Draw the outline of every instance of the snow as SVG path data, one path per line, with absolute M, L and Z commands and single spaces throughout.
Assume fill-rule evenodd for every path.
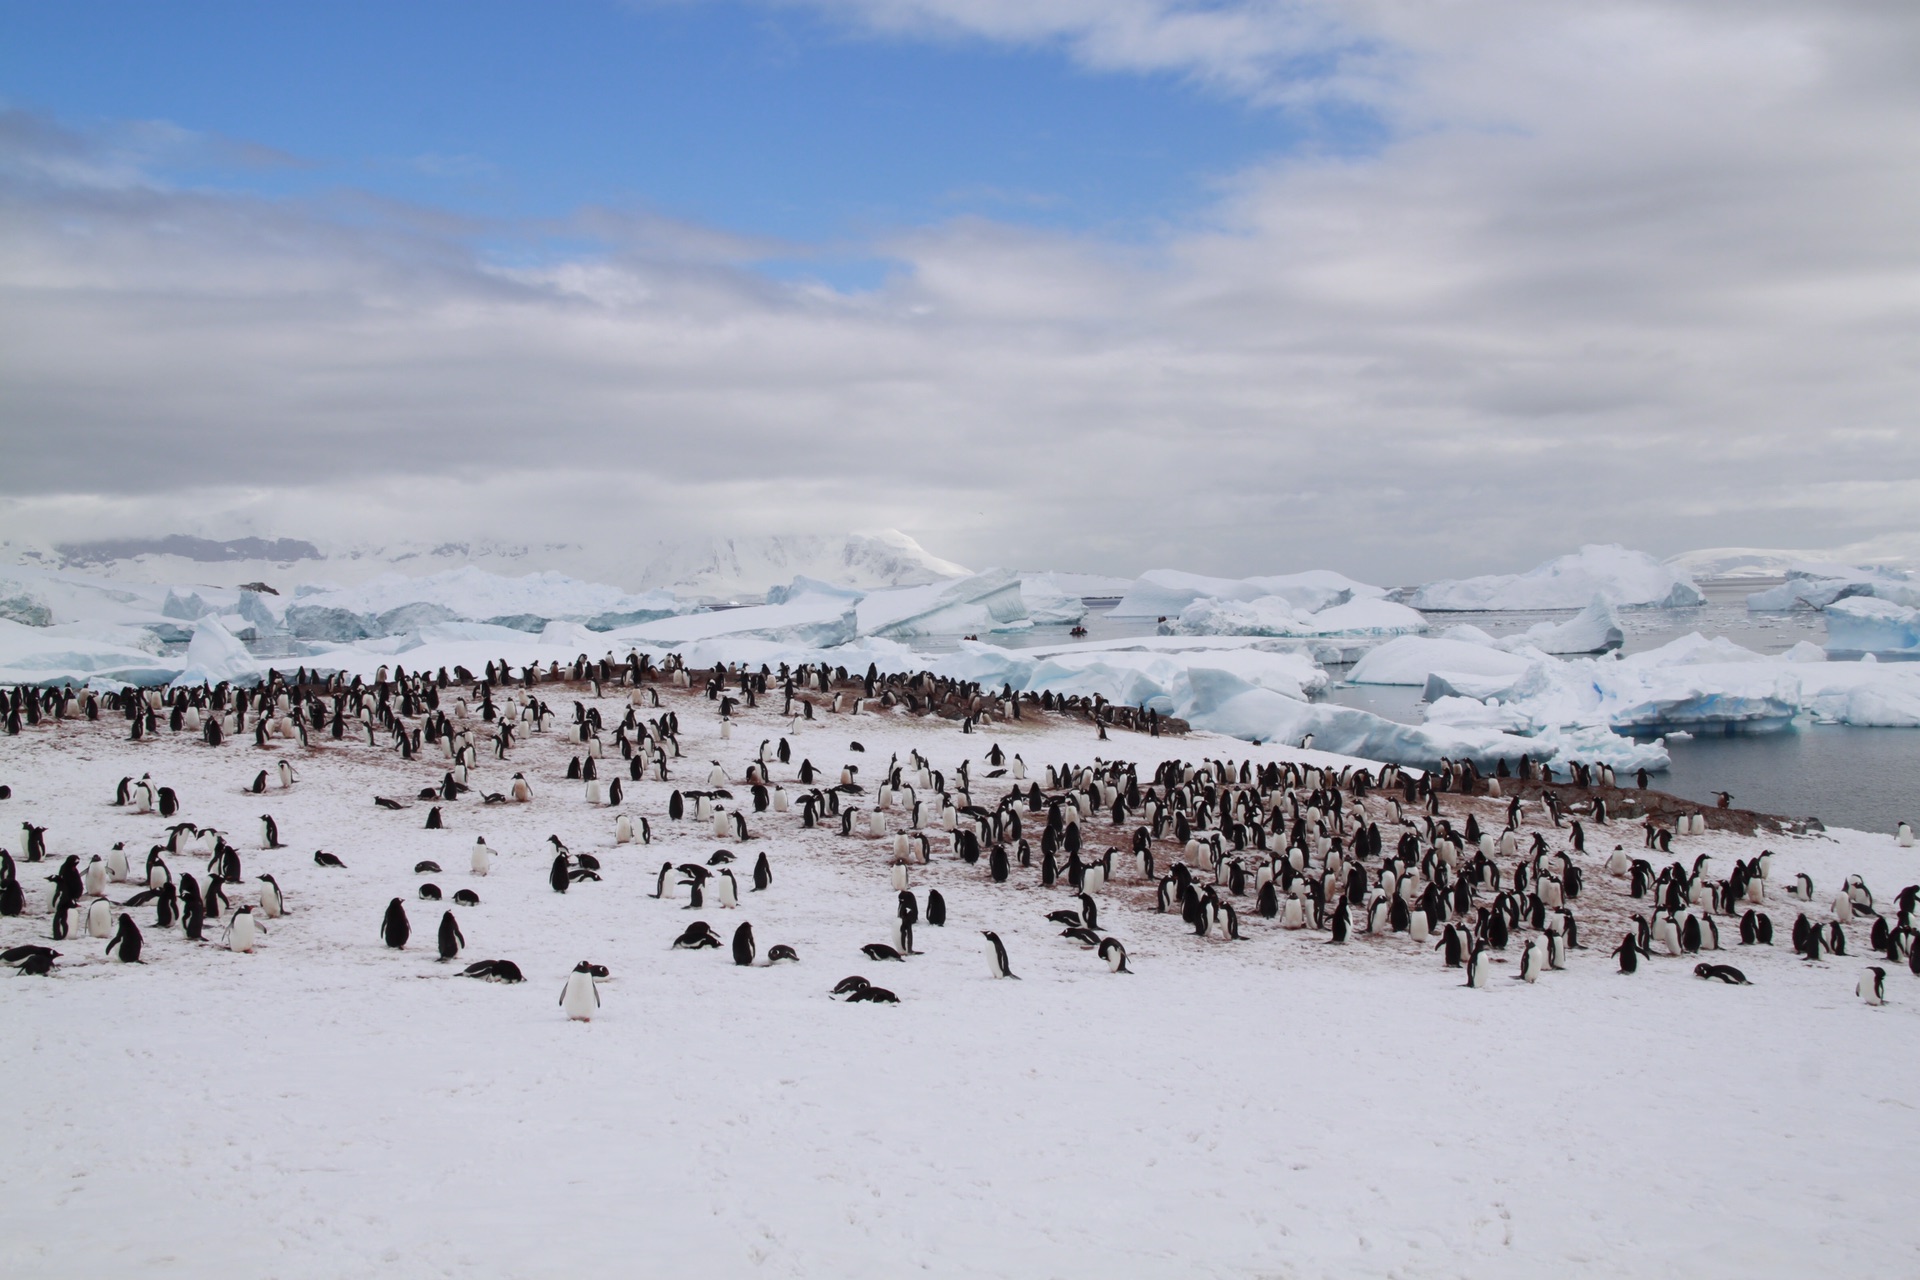
M 692 641 L 727 636 L 822 648 L 852 640 L 857 630 L 855 605 L 840 595 L 807 594 L 778 605 L 753 606 L 686 615 L 613 631 L 602 638 L 605 645 L 623 652 L 634 645 L 676 647 Z
M 931 635 L 947 635 L 1031 628 L 1032 624 L 1026 609 L 1021 577 L 1011 571 L 995 569 L 955 581 L 868 593 L 858 604 L 858 633 L 896 638 Z
M 1052 574 L 1021 574 L 1020 581 L 1022 604 L 1029 619 L 1035 625 L 1073 625 L 1082 621 L 1088 613 L 1081 591 L 1069 587 Z
M 1616 607 L 1681 607 L 1703 604 L 1704 598 L 1688 578 L 1646 554 L 1614 545 L 1584 545 L 1578 552 L 1553 559 L 1523 574 L 1486 576 L 1429 583 L 1405 593 L 1404 602 L 1425 611 L 1461 612 L 1584 609 L 1600 594 Z
M 1920 610 L 1876 598 L 1855 596 L 1835 601 L 1825 609 L 1829 651 L 1883 654 L 1920 653 Z
M 759 596 L 772 585 L 800 575 L 847 587 L 870 589 L 918 585 L 970 575 L 970 569 L 929 554 L 917 541 L 896 529 L 842 535 L 785 535 L 693 539 L 660 547 L 640 576 L 647 586 L 667 587 L 679 593 L 713 599 Z
M 1920 605 L 1920 588 L 1906 574 L 1834 565 L 1796 565 L 1782 584 L 1747 596 L 1747 607 L 1751 612 L 1784 611 L 1801 608 L 1822 609 L 1840 599 L 1861 596 L 1875 597 L 1911 607 Z
M 894 898 L 885 846 L 765 814 L 741 858 L 766 850 L 776 882 L 734 912 L 649 900 L 662 859 L 704 861 L 716 842 L 664 816 L 667 784 L 635 784 L 627 808 L 654 822 L 655 845 L 615 846 L 611 814 L 559 778 L 577 747 L 542 737 L 505 763 L 483 753 L 476 781 L 495 790 L 514 769 L 536 782 L 531 806 L 448 805 L 449 830 L 372 808 L 371 793 L 404 795 L 440 775 L 373 746 L 331 743 L 259 754 L 245 743 L 127 742 L 113 724 L 44 726 L 0 743 L 9 819 L 46 823 L 54 856 L 102 852 L 115 840 L 145 848 L 168 824 L 106 803 L 117 778 L 149 771 L 185 803 L 184 818 L 231 832 L 252 876 L 271 871 L 285 888 L 293 914 L 271 922 L 252 956 L 189 943 L 137 913 L 147 938 L 147 965 L 118 967 L 95 944 L 68 943 L 54 976 L 0 976 L 15 1177 L 0 1203 L 0 1272 L 10 1275 L 652 1274 L 898 1276 L 1903 1274 L 1913 1262 L 1904 1174 L 1920 1137 L 1888 1068 L 1920 1044 L 1920 984 L 1901 968 L 1888 973 L 1890 1004 L 1866 1009 L 1852 995 L 1865 958 L 1804 964 L 1784 946 L 1726 949 L 1755 985 L 1736 989 L 1692 978 L 1693 957 L 1657 956 L 1621 977 L 1607 955 L 1636 905 L 1600 866 L 1613 843 L 1639 853 L 1637 827 L 1589 828 L 1588 892 L 1577 902 L 1587 948 L 1535 985 L 1512 981 L 1518 942 L 1486 991 L 1462 987 L 1430 949 L 1401 937 L 1290 933 L 1241 910 L 1243 942 L 1199 938 L 1157 913 L 1129 871 L 1102 892 L 1102 930 L 1126 941 L 1136 974 L 1113 976 L 1042 919 L 1074 902 L 1027 871 L 998 886 L 939 851 L 914 889 L 939 888 L 950 906 L 945 930 L 922 926 L 908 964 L 874 965 L 856 948 L 885 936 Z M 983 779 L 988 745 L 1030 760 L 1340 760 L 1207 737 L 1094 741 L 1082 726 L 998 726 L 972 738 L 948 725 L 883 715 L 804 726 L 798 752 L 829 768 L 921 750 L 948 771 L 965 755 Z M 1673 857 L 1708 854 L 1717 873 L 1764 846 L 1777 853 L 1764 905 L 1783 932 L 1800 909 L 1824 924 L 1843 878 L 1863 874 L 1882 900 L 1912 879 L 1910 854 L 1881 832 L 1762 840 L 1717 831 L 1679 839 Z M 431 958 L 440 905 L 414 899 L 414 861 L 433 858 L 448 892 L 471 886 L 484 900 L 454 909 L 469 942 L 462 959 L 512 958 L 529 974 L 521 986 L 470 982 Z M 769 710 L 723 741 L 697 695 L 680 702 L 691 766 L 719 757 L 736 779 L 755 744 L 782 731 Z M 799 964 L 737 969 L 724 952 L 672 952 L 666 942 L 696 916 L 725 935 L 750 919 L 761 948 L 794 945 Z M 608 965 L 599 1017 L 570 1024 L 555 1006 L 565 975 L 582 958 Z M 545 883 L 548 834 L 596 854 L 606 878 L 555 895 Z M 28 917 L 0 920 L 0 944 L 45 939 L 48 885 L 24 874 Z M 898 1007 L 840 1006 L 825 995 L 849 973 L 900 993 Z M 292 791 L 246 795 L 240 784 L 276 755 L 289 754 L 303 780 Z M 374 929 L 388 898 L 403 896 L 416 933 L 405 951 L 383 948 Z M 1006 938 L 1019 983 L 987 978 L 978 929 Z M 491 875 L 472 879 L 465 859 L 478 833 L 502 852 Z M 290 849 L 266 853 L 250 838 L 261 812 L 273 812 Z M 1794 872 L 1813 876 L 1823 905 L 1801 908 L 1781 892 Z M 1566 837 L 1528 805 L 1522 840 Z M 326 872 L 311 864 L 315 846 L 348 864 Z M 1501 802 L 1476 802 L 1481 823 L 1498 825 Z M 1781 1194 L 1782 1170 L 1819 1196 Z
M 1138 578 L 1111 612 L 1112 617 L 1174 617 L 1196 601 L 1204 599 L 1250 601 L 1279 596 L 1295 609 L 1312 612 L 1355 598 L 1375 598 L 1385 595 L 1384 589 L 1360 583 L 1329 570 L 1312 570 L 1296 574 L 1238 579 L 1224 579 L 1171 570 L 1153 570 Z
M 293 605 L 302 610 L 325 609 L 358 616 L 371 625 L 396 611 L 419 605 L 436 606 L 446 614 L 431 621 L 455 619 L 477 621 L 521 615 L 584 622 L 610 617 L 627 626 L 690 611 L 693 605 L 677 601 L 670 592 L 656 591 L 635 595 L 606 584 L 586 582 L 552 571 L 511 577 L 468 566 L 415 579 L 391 572 L 353 587 L 328 590 L 301 589 L 294 594 Z M 415 625 L 411 619 L 397 619 L 368 634 L 388 634 Z

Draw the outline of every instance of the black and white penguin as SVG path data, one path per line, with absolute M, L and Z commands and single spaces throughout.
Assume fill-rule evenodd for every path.
M 721 944 L 718 937 L 705 921 L 695 921 L 671 943 L 672 949 L 685 949 L 694 950 L 710 948 L 718 948 Z
M 554 892 L 563 894 L 567 892 L 571 883 L 570 856 L 564 851 L 556 854 L 550 868 L 549 885 Z
M 777 944 L 770 948 L 767 954 L 767 963 L 770 965 L 784 961 L 797 963 L 799 959 L 797 952 L 790 944 Z
M 742 922 L 735 931 L 732 941 L 732 955 L 735 964 L 742 967 L 752 965 L 756 954 L 755 940 L 750 922 Z
M 1121 973 L 1132 973 L 1127 964 L 1127 955 L 1124 947 L 1118 939 L 1108 937 L 1099 943 L 1099 955 L 1108 964 L 1110 972 Z
M 269 814 L 260 814 L 262 825 L 262 847 L 271 851 L 285 847 L 280 841 L 278 828 L 275 819 Z
M 1637 970 L 1641 947 L 1637 935 L 1629 933 L 1623 939 L 1620 945 L 1612 954 L 1619 959 L 1619 972 L 1623 974 L 1634 974 Z
M 600 1006 L 600 1002 L 591 962 L 582 961 L 575 966 L 563 989 L 558 1004 L 570 1020 L 590 1021 Z
M 1536 983 L 1545 961 L 1537 938 L 1530 938 L 1524 946 L 1520 960 L 1519 972 L 1516 978 L 1530 983 Z
M 394 949 L 404 949 L 410 936 L 410 924 L 401 899 L 395 896 L 390 902 L 384 916 L 380 932 L 380 936 L 387 946 Z
M 987 955 L 991 977 L 996 978 L 1019 978 L 1010 969 L 1006 948 L 998 934 L 992 931 L 982 931 L 982 936 L 987 940 Z
M 1467 962 L 1467 976 L 1465 985 L 1471 988 L 1485 988 L 1490 977 L 1490 958 L 1488 948 L 1484 943 L 1476 943 Z
M 1752 985 L 1742 971 L 1730 965 L 1703 963 L 1695 966 L 1694 973 L 1696 977 L 1705 980 L 1717 980 L 1730 985 Z
M 122 963 L 142 963 L 141 958 L 143 939 L 137 925 L 129 914 L 123 913 L 119 919 L 118 930 L 107 946 L 106 953 Z
M 1872 966 L 1866 970 L 1856 987 L 1856 994 L 1868 1005 L 1877 1006 L 1885 1003 L 1884 989 L 1886 970 L 1878 966 Z
M 269 919 L 279 918 L 286 910 L 284 896 L 275 878 L 269 874 L 258 877 L 262 885 L 259 896 L 262 913 Z
M 444 962 L 455 958 L 464 944 L 464 939 L 455 917 L 451 911 L 445 911 L 440 922 L 438 932 L 438 940 L 439 961 Z
M 761 891 L 770 888 L 772 883 L 772 877 L 769 860 L 766 853 L 762 850 L 757 857 L 752 874 L 752 885 L 753 891 Z
M 935 927 L 944 927 L 947 917 L 946 904 L 938 889 L 928 891 L 924 917 L 928 924 Z

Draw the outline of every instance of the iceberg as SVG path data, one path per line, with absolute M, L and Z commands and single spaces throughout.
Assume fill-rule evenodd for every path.
M 1599 595 L 1618 608 L 1670 608 L 1702 605 L 1706 599 L 1686 576 L 1645 554 L 1614 545 L 1587 545 L 1574 553 L 1551 560 L 1523 574 L 1486 576 L 1429 583 L 1398 595 L 1404 602 L 1422 611 L 1470 612 L 1584 609 Z
M 1088 610 L 1081 596 L 1069 590 L 1050 574 L 1021 575 L 1020 584 L 1022 602 L 1027 616 L 1034 625 L 1075 625 L 1086 617 Z
M 173 684 L 251 683 L 259 680 L 260 668 L 246 648 L 214 615 L 195 621 L 192 638 L 185 654 L 186 664 L 173 678 Z
M 781 604 L 741 607 L 686 614 L 601 634 L 604 643 L 618 650 L 650 646 L 672 649 L 697 641 L 712 640 L 722 637 L 746 640 L 761 640 L 813 648 L 827 648 L 852 641 L 858 633 L 857 604 L 841 595 L 808 594 Z
M 1137 578 L 1110 614 L 1114 617 L 1173 618 L 1200 599 L 1251 601 L 1277 596 L 1299 611 L 1314 612 L 1357 598 L 1378 598 L 1387 594 L 1382 588 L 1360 583 L 1332 571 L 1312 570 L 1296 574 L 1242 579 L 1223 579 L 1171 570 L 1153 570 Z
M 1854 596 L 1835 601 L 1824 610 L 1828 636 L 1828 653 L 1905 654 L 1920 655 L 1920 610 L 1873 597 Z
M 1347 678 L 1352 684 L 1424 686 L 1435 672 L 1473 676 L 1517 678 L 1529 668 L 1528 657 L 1469 641 L 1404 635 L 1384 643 L 1361 658 Z
M 1247 601 L 1216 597 L 1201 598 L 1188 605 L 1165 630 L 1174 635 L 1234 635 L 1282 637 L 1388 636 L 1422 631 L 1427 627 L 1424 617 L 1407 606 L 1376 598 L 1352 599 L 1312 613 L 1299 609 L 1283 596 L 1266 596 Z
M 1022 579 L 1012 571 L 993 569 L 955 581 L 871 592 L 857 603 L 858 634 L 898 638 L 1025 629 L 1032 626 L 1023 598 Z
M 1521 635 L 1506 638 L 1495 643 L 1511 652 L 1526 648 L 1553 655 L 1591 654 L 1619 649 L 1624 643 L 1624 633 L 1609 601 L 1603 594 L 1596 594 L 1586 609 L 1569 621 L 1557 624 L 1549 622 L 1536 624 Z

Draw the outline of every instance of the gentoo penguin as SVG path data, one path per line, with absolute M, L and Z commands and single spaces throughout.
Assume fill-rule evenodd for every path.
M 93 855 L 90 860 L 83 874 L 83 882 L 84 892 L 92 897 L 104 895 L 108 878 L 106 863 L 97 855 Z
M 752 876 L 753 882 L 752 887 L 753 891 L 761 891 L 770 888 L 772 883 L 771 867 L 766 854 L 763 850 L 757 857 L 753 870 Z
M 106 872 L 114 882 L 124 882 L 129 879 L 130 863 L 125 851 L 124 842 L 119 842 L 112 847 L 106 860 Z
M 732 941 L 732 953 L 735 965 L 744 967 L 752 965 L 756 955 L 755 941 L 750 922 L 742 922 L 735 931 Z
M 564 987 L 558 1003 L 570 1020 L 590 1021 L 599 1008 L 600 1002 L 590 962 L 583 961 L 575 966 Z
M 1717 980 L 1730 985 L 1752 985 L 1742 971 L 1730 965 L 1703 963 L 1695 966 L 1694 973 L 1696 977 L 1705 980 Z
M 451 911 L 444 911 L 438 930 L 438 941 L 439 961 L 444 962 L 455 958 L 464 944 L 464 938 L 460 930 L 455 917 Z
M 275 878 L 271 874 L 258 877 L 262 886 L 259 892 L 259 897 L 262 913 L 269 919 L 279 918 L 285 911 L 284 898 Z
M 518 803 L 525 803 L 530 801 L 533 793 L 523 773 L 516 772 L 513 776 L 509 792 L 513 800 Z
M 937 889 L 928 892 L 924 916 L 927 923 L 935 927 L 944 927 L 947 914 L 944 898 Z
M 1117 939 L 1109 937 L 1101 941 L 1099 948 L 1099 956 L 1108 963 L 1110 972 L 1123 973 L 1133 973 L 1127 966 L 1127 956 L 1124 946 Z
M 482 877 L 489 875 L 492 858 L 492 852 L 483 837 L 477 837 L 472 848 L 470 863 L 471 874 Z
M 1911 825 L 1907 821 L 1902 821 L 1897 824 L 1895 834 L 1897 846 L 1902 848 L 1913 847 L 1915 842 L 1914 833 Z
M 137 925 L 129 914 L 120 915 L 118 929 L 106 949 L 106 953 L 123 963 L 141 963 L 143 939 Z
M 112 920 L 111 904 L 104 898 L 97 898 L 87 908 L 85 918 L 85 926 L 89 936 L 99 939 L 105 939 L 114 935 Z
M 262 794 L 266 791 L 267 783 L 267 772 L 262 768 L 247 789 L 250 794 Z
M 1483 943 L 1476 943 L 1467 964 L 1467 975 L 1466 986 L 1473 988 L 1484 988 L 1490 976 L 1490 959 L 1487 946 Z
M 280 842 L 277 824 L 274 818 L 268 814 L 261 814 L 262 828 L 262 848 L 272 850 L 286 847 Z
M 383 919 L 380 935 L 387 946 L 394 949 L 404 948 L 410 936 L 410 924 L 401 899 L 395 896 L 390 902 Z
M 737 891 L 737 883 L 731 870 L 723 867 L 716 880 L 718 900 L 717 905 L 722 908 L 734 908 L 738 906 Z
M 226 941 L 230 951 L 245 953 L 250 953 L 254 950 L 256 939 L 256 921 L 249 906 L 242 906 L 234 914 L 228 924 L 226 931 Z
M 695 921 L 671 943 L 672 949 L 686 949 L 693 950 L 709 948 L 718 948 L 721 944 L 718 937 L 705 921 Z
M 297 779 L 294 771 L 289 761 L 285 759 L 280 759 L 277 766 L 280 784 L 283 789 L 290 788 Z
M 549 885 L 554 892 L 563 894 L 567 892 L 571 883 L 569 855 L 564 851 L 556 854 L 550 868 Z
M 1886 969 L 1873 965 L 1866 970 L 1856 987 L 1856 993 L 1866 1004 L 1877 1006 L 1885 1003 L 1884 988 Z
M 789 944 L 776 944 L 767 952 L 767 961 L 769 965 L 783 961 L 798 962 L 799 958 L 796 950 Z
M 991 977 L 1019 979 L 1010 969 L 1006 948 L 998 934 L 992 931 L 982 931 L 982 936 L 987 940 L 987 955 Z
M 1520 970 L 1516 977 L 1529 983 L 1536 983 L 1543 965 L 1543 958 L 1537 939 L 1530 938 L 1524 946 L 1520 960 Z

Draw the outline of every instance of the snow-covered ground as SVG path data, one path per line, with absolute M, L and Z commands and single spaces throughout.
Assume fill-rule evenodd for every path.
M 1372 1276 L 1903 1275 L 1920 1260 L 1907 1191 L 1920 1160 L 1920 1118 L 1905 1071 L 1920 1043 L 1920 979 L 1892 968 L 1885 1008 L 1855 1000 L 1867 928 L 1848 927 L 1854 957 L 1807 964 L 1783 940 L 1799 907 L 1780 893 L 1795 871 L 1815 878 L 1821 922 L 1845 875 L 1862 874 L 1882 902 L 1916 879 L 1916 856 L 1883 833 L 1755 840 L 1720 832 L 1678 838 L 1673 857 L 1777 855 L 1766 904 L 1783 936 L 1773 948 L 1726 948 L 1752 987 L 1696 981 L 1693 958 L 1660 955 L 1623 977 L 1609 956 L 1635 903 L 1600 864 L 1616 840 L 1638 854 L 1638 827 L 1588 828 L 1587 892 L 1574 903 L 1586 947 L 1536 985 L 1513 981 L 1518 938 L 1484 991 L 1401 934 L 1329 946 L 1323 933 L 1284 931 L 1238 899 L 1244 942 L 1195 937 L 1127 870 L 1101 892 L 1100 931 L 1125 941 L 1135 975 L 1114 975 L 1043 918 L 1075 901 L 1019 867 L 1003 886 L 939 848 L 912 887 L 946 896 L 946 928 L 921 927 L 905 964 L 866 961 L 857 948 L 886 938 L 895 907 L 889 843 L 801 828 L 797 813 L 756 815 L 744 845 L 665 816 L 669 787 L 701 788 L 715 758 L 738 785 L 760 743 L 788 732 L 766 700 L 722 740 L 710 702 L 666 691 L 684 726 L 673 783 L 629 783 L 625 810 L 651 819 L 654 845 L 614 845 L 614 814 L 561 777 L 578 744 L 536 736 L 504 763 L 481 751 L 476 794 L 524 770 L 537 790 L 530 805 L 444 804 L 447 830 L 423 830 L 425 803 L 385 812 L 372 795 L 410 796 L 445 767 L 350 741 L 268 751 L 171 735 L 132 744 L 122 722 L 46 724 L 0 740 L 1 819 L 46 825 L 51 863 L 20 864 L 28 914 L 0 921 L 0 947 L 47 938 L 48 875 L 64 856 L 155 844 L 168 824 L 109 804 L 119 778 L 144 773 L 180 792 L 184 819 L 227 830 L 253 876 L 274 873 L 293 909 L 245 956 L 148 926 L 145 966 L 105 961 L 99 942 L 70 938 L 53 977 L 0 975 L 0 1071 L 10 1083 L 8 1193 L 0 1199 L 0 1275 L 186 1275 Z M 830 771 L 854 762 L 867 783 L 914 748 L 949 773 L 970 759 L 981 804 L 1000 796 L 982 756 L 995 741 L 1030 764 L 1161 759 L 1338 760 L 1199 734 L 1155 739 L 1048 717 L 964 735 L 949 720 L 826 714 L 791 735 L 794 755 Z M 722 846 L 740 854 L 742 906 L 696 912 L 650 897 L 661 861 L 700 861 Z M 517 987 L 469 981 L 433 958 L 440 904 L 415 899 L 421 881 L 480 893 L 481 906 L 455 907 L 472 959 L 512 958 L 530 979 Z M 694 918 L 798 948 L 800 963 L 736 968 L 726 951 L 671 951 L 669 942 Z M 555 1007 L 565 975 L 582 958 L 609 966 L 599 1018 L 572 1024 Z M 603 860 L 604 881 L 550 891 L 548 835 Z M 899 993 L 899 1006 L 839 1005 L 826 992 L 854 972 Z M 404 952 L 379 942 L 380 913 L 393 896 L 405 898 L 415 936 Z M 1020 982 L 989 978 L 980 929 L 1000 932 Z M 242 786 L 284 754 L 301 780 L 256 797 Z M 502 853 L 486 878 L 467 871 L 476 834 Z M 260 850 L 259 814 L 273 813 L 288 849 Z M 746 893 L 744 872 L 766 851 L 773 887 Z M 1090 845 L 1129 844 L 1096 813 Z M 563 721 L 578 689 L 545 688 Z M 314 866 L 317 847 L 343 858 L 344 871 Z

